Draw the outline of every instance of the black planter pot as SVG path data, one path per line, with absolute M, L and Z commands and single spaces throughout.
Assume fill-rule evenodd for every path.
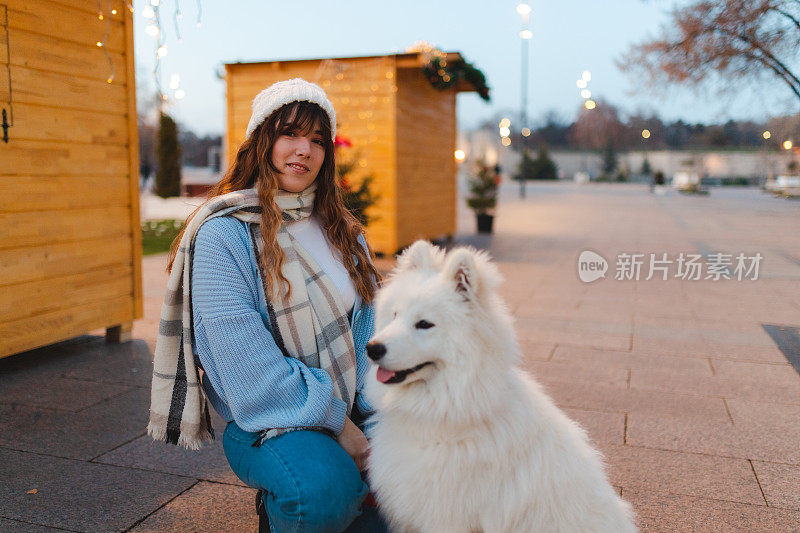
M 494 216 L 489 214 L 476 214 L 477 220 L 477 229 L 479 233 L 492 233 L 493 222 Z

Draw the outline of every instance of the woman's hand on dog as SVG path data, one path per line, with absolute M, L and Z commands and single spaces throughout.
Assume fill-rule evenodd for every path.
M 364 434 L 352 421 L 349 417 L 346 417 L 344 427 L 342 431 L 337 438 L 338 442 L 351 457 L 354 461 L 360 471 L 364 471 L 367 466 L 367 459 L 369 452 L 369 442 Z

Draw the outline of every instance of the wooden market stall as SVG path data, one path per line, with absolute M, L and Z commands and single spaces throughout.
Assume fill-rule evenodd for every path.
M 134 73 L 132 14 L 122 0 L 98 3 L 91 0 L 0 0 L 0 106 L 5 117 L 7 140 L 0 140 L 0 358 L 106 327 L 109 340 L 125 338 L 134 319 L 142 316 L 141 259 L 141 234 L 139 216 L 138 149 Z
M 353 143 L 346 156 L 357 158 L 359 170 L 374 177 L 373 186 L 380 198 L 369 214 L 377 218 L 367 228 L 369 241 L 377 253 L 392 254 L 419 238 L 434 239 L 452 235 L 455 231 L 456 215 L 456 164 L 454 158 L 456 139 L 456 92 L 475 91 L 475 86 L 462 79 L 450 79 L 449 65 L 465 65 L 459 54 L 426 51 L 380 56 L 226 64 L 227 104 L 227 124 L 226 147 L 228 161 L 232 161 L 243 138 L 251 112 L 251 102 L 258 92 L 277 81 L 298 77 L 317 83 L 326 91 L 336 110 L 338 134 Z M 484 85 L 483 96 L 488 99 L 488 90 Z

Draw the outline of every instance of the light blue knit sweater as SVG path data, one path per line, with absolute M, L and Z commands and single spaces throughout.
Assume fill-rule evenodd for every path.
M 308 367 L 296 359 L 283 356 L 273 339 L 254 251 L 245 223 L 230 217 L 217 217 L 203 224 L 196 236 L 192 270 L 192 308 L 194 324 L 193 348 L 204 371 L 203 385 L 212 405 L 227 422 L 234 420 L 242 429 L 253 432 L 276 427 L 324 427 L 338 434 L 343 429 L 346 413 L 346 403 L 334 396 L 331 378 L 324 370 Z M 365 415 L 373 410 L 361 393 L 370 363 L 365 353 L 365 345 L 374 332 L 374 310 L 372 305 L 363 305 L 358 295 L 350 318 L 356 351 L 357 385 L 357 408 Z

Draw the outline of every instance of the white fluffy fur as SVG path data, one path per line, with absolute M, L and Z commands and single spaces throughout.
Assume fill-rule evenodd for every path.
M 495 290 L 500 281 L 499 273 L 486 254 L 462 247 L 444 255 L 443 251 L 419 240 L 399 258 L 397 270 L 377 298 L 376 334 L 372 340 L 388 347 L 380 366 L 390 370 L 403 370 L 428 361 L 435 363 L 408 376 L 401 384 L 379 384 L 373 367 L 367 393 L 378 409 L 372 439 L 369 477 L 381 508 L 395 531 L 448 533 L 490 532 L 636 532 L 632 510 L 607 481 L 601 456 L 591 445 L 584 430 L 559 410 L 536 382 L 518 367 L 519 351 L 510 315 Z M 414 324 L 423 319 L 435 325 L 430 329 L 416 329 Z

